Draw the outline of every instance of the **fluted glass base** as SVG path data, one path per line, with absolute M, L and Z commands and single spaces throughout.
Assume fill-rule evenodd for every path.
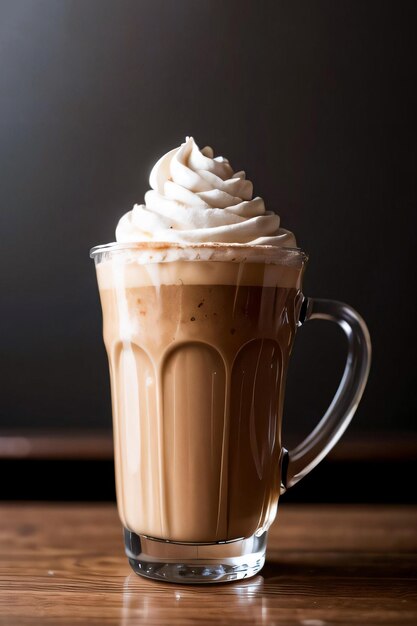
M 253 576 L 263 567 L 265 556 L 267 533 L 257 536 L 225 542 L 209 543 L 181 543 L 140 536 L 124 528 L 125 547 L 129 562 L 134 572 L 146 577 L 167 582 L 190 584 L 230 582 Z

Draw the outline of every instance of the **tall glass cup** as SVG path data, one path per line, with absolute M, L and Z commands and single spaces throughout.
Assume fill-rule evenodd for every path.
M 116 483 L 118 507 L 125 534 L 126 552 L 134 572 L 163 581 L 193 583 L 230 581 L 255 575 L 264 564 L 268 528 L 276 516 L 279 495 L 309 472 L 338 441 L 353 416 L 365 386 L 370 364 L 370 339 L 365 323 L 351 307 L 334 301 L 306 299 L 302 293 L 302 278 L 308 256 L 299 249 L 208 244 L 191 246 L 144 244 L 114 244 L 93 248 L 103 314 L 104 339 L 109 360 L 113 411 Z M 288 452 L 281 443 L 281 424 L 287 368 L 297 328 L 310 319 L 327 319 L 337 322 L 347 334 L 348 352 L 344 375 L 330 407 L 314 431 L 295 449 Z

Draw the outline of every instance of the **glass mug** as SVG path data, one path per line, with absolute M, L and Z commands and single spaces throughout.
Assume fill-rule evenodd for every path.
M 111 244 L 93 248 L 90 254 L 95 262 L 103 314 L 103 333 L 110 369 L 118 511 L 124 528 L 126 554 L 135 573 L 167 582 L 204 583 L 231 581 L 255 575 L 264 565 L 268 529 L 276 515 L 279 496 L 317 465 L 341 437 L 356 410 L 368 377 L 371 351 L 369 333 L 363 320 L 350 306 L 334 301 L 305 298 L 302 293 L 302 279 L 308 256 L 299 249 L 239 246 L 144 244 Z M 344 375 L 329 409 L 311 434 L 293 450 L 287 451 L 280 441 L 286 374 L 297 327 L 312 319 L 328 319 L 342 326 L 349 343 Z

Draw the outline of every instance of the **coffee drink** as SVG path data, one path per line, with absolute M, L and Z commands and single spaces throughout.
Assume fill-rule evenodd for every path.
M 264 563 L 267 529 L 275 517 L 281 486 L 281 466 L 285 455 L 280 436 L 286 370 L 301 307 L 301 279 L 307 256 L 297 249 L 294 234 L 281 228 L 279 215 L 266 209 L 262 198 L 253 195 L 253 187 L 243 171 L 234 171 L 227 159 L 215 156 L 210 146 L 200 150 L 191 136 L 179 147 L 167 153 L 154 166 L 144 204 L 137 204 L 118 221 L 115 243 L 93 249 L 103 313 L 104 338 L 109 360 L 113 411 L 116 483 L 118 508 L 125 531 L 125 551 L 135 572 L 151 577 L 172 581 L 215 582 L 253 576 Z
M 280 489 L 279 459 L 281 451 L 280 426 L 284 394 L 285 374 L 299 315 L 301 268 L 300 264 L 258 263 L 239 261 L 175 261 L 167 263 L 138 263 L 131 252 L 126 260 L 122 253 L 97 267 L 104 322 L 104 337 L 110 365 L 113 406 L 117 495 L 120 516 L 125 527 L 139 535 L 180 542 L 215 542 L 247 537 L 265 530 L 274 518 Z
M 351 307 L 335 301 L 305 299 L 301 291 L 307 255 L 297 247 L 293 233 L 281 228 L 279 215 L 265 208 L 262 198 L 253 195 L 253 187 L 243 171 L 234 171 L 227 159 L 215 156 L 210 146 L 200 150 L 191 137 L 159 159 L 152 170 L 144 204 L 137 204 L 120 219 L 116 229 L 116 242 L 93 249 L 103 313 L 103 333 L 109 360 L 113 411 L 116 483 L 119 514 L 124 527 L 125 552 L 134 571 L 142 576 L 178 583 L 218 583 L 254 576 L 264 565 L 268 529 L 275 517 L 279 495 L 306 475 L 336 443 L 352 418 L 364 389 L 370 364 L 370 339 L 365 323 Z M 312 433 L 293 450 L 287 451 L 281 443 L 281 426 L 286 374 L 297 327 L 309 319 L 326 319 L 338 323 L 347 336 L 348 354 L 343 377 L 329 409 Z

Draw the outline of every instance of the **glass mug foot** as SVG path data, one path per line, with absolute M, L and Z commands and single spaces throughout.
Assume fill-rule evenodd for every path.
M 258 537 L 254 535 L 246 539 L 239 539 L 227 542 L 209 543 L 183 543 L 162 540 L 136 534 L 124 528 L 124 534 L 126 555 L 134 572 L 145 577 L 167 582 L 191 584 L 200 584 L 226 582 L 231 582 L 251 577 L 257 574 L 264 564 L 267 538 L 267 531 Z

